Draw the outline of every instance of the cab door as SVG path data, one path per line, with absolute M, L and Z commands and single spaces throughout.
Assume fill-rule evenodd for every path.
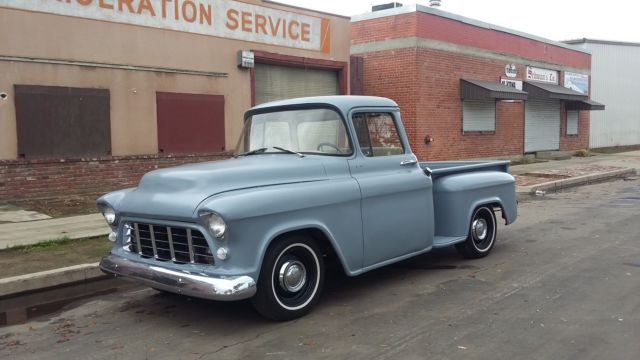
M 410 149 L 400 121 L 399 112 L 386 110 L 353 111 L 350 119 L 357 138 L 355 142 L 359 143 L 359 154 L 349 162 L 351 176 L 358 182 L 361 192 L 361 204 L 364 245 L 363 267 L 366 268 L 398 257 L 431 248 L 434 233 L 432 181 L 419 166 L 417 159 Z

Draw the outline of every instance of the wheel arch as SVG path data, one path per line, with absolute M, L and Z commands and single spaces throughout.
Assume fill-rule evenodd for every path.
M 290 236 L 300 235 L 308 237 L 316 243 L 320 249 L 324 257 L 328 260 L 333 260 L 337 261 L 344 272 L 349 275 L 353 273 L 349 268 L 346 261 L 339 248 L 334 237 L 331 233 L 328 228 L 320 224 L 307 224 L 291 227 L 278 229 L 268 236 L 262 247 L 260 254 L 259 264 L 258 269 L 262 268 L 265 257 L 270 248 L 274 246 L 279 241 Z
M 501 199 L 497 197 L 493 198 L 483 199 L 475 201 L 470 207 L 469 212 L 467 218 L 467 223 L 470 223 L 472 217 L 476 210 L 482 207 L 487 207 L 491 209 L 495 213 L 496 209 L 501 211 L 501 216 L 506 222 L 507 220 L 506 215 L 504 209 L 504 205 Z

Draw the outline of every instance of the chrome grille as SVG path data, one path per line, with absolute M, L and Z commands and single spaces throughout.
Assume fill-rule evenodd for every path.
M 161 261 L 172 261 L 176 263 L 191 263 L 213 265 L 214 261 L 211 251 L 204 236 L 200 231 L 188 228 L 142 223 L 128 223 L 125 225 L 126 239 L 125 249 L 138 254 L 143 257 L 152 258 Z

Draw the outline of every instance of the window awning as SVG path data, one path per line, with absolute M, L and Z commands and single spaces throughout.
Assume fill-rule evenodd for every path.
M 588 96 L 584 94 L 558 85 L 524 81 L 523 89 L 529 94 L 529 99 L 561 100 L 574 101 L 581 101 L 588 100 Z
M 460 95 L 462 100 L 492 100 L 496 99 L 509 100 L 527 100 L 527 92 L 519 90 L 509 86 L 504 85 L 498 82 L 476 80 L 460 79 Z
M 567 109 L 570 110 L 585 110 L 589 111 L 594 110 L 605 110 L 605 105 L 589 99 L 585 100 L 579 101 L 572 101 L 567 103 Z

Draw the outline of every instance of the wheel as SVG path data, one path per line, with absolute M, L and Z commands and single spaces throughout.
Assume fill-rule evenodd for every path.
M 456 248 L 461 255 L 467 258 L 481 258 L 487 256 L 491 251 L 494 245 L 497 231 L 495 214 L 490 207 L 482 206 L 475 210 L 471 219 L 469 230 L 469 234 L 466 240 L 462 243 L 456 244 Z
M 278 321 L 284 321 L 301 317 L 310 311 L 317 301 L 322 291 L 325 274 L 324 262 L 320 250 L 313 240 L 307 237 L 298 235 L 285 238 L 270 246 L 265 256 L 259 277 L 256 295 L 252 298 L 252 302 L 257 311 L 265 317 Z
M 325 142 L 318 144 L 317 149 L 318 151 L 322 151 L 321 148 L 325 146 L 330 147 L 336 150 L 338 154 L 339 153 L 343 153 L 342 152 L 338 146 L 334 144 L 326 142 Z

